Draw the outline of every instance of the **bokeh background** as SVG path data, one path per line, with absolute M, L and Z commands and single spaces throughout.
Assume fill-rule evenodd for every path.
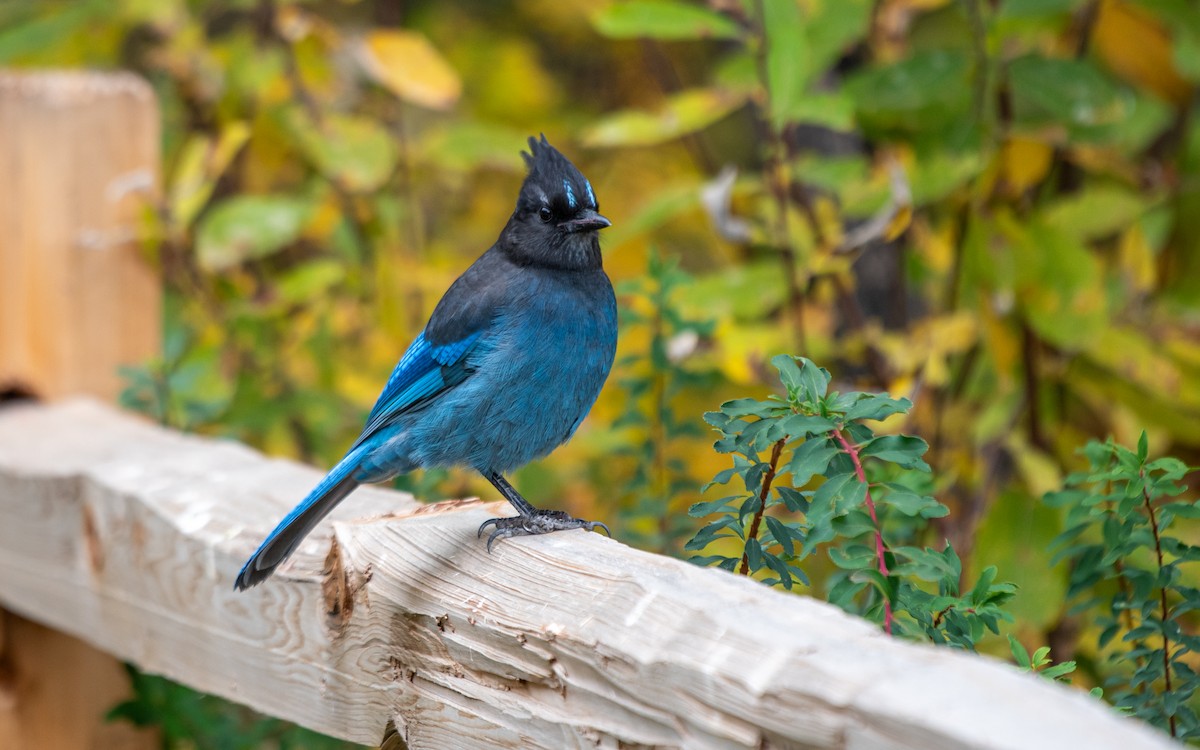
M 681 3 L 574 0 L 8 0 L 0 4 L 0 65 L 130 69 L 152 82 L 163 112 L 164 193 L 144 214 L 145 251 L 161 269 L 167 300 L 163 357 L 126 372 L 125 404 L 175 427 L 239 440 L 267 451 L 328 467 L 353 440 L 389 371 L 449 283 L 493 242 L 516 202 L 526 136 L 543 132 L 589 176 L 612 227 L 602 236 L 606 266 L 618 287 L 623 316 L 618 363 L 597 407 L 571 443 L 514 478 L 530 500 L 608 522 L 617 538 L 675 556 L 700 523 L 685 512 L 729 457 L 715 453 L 701 414 L 729 398 L 771 393 L 774 353 L 801 354 L 832 370 L 836 387 L 885 391 L 914 400 L 914 412 L 884 426 L 927 439 L 935 495 L 952 509 L 928 534 L 951 540 L 969 572 L 993 564 L 1021 589 L 1011 605 L 1021 639 L 1088 662 L 1065 602 L 1067 572 L 1046 551 L 1063 522 L 1040 498 L 1082 462 L 1076 451 L 1089 438 L 1110 435 L 1131 446 L 1145 429 L 1152 452 L 1195 462 L 1200 442 L 1200 168 L 1200 8 L 1187 0 L 727 0 Z M 426 501 L 494 492 L 470 472 L 418 473 L 397 482 Z M 125 714 L 153 724 L 155 700 L 203 747 L 169 686 L 140 677 L 141 701 Z M 273 729 L 250 736 L 243 716 L 232 724 L 246 743 L 313 743 Z

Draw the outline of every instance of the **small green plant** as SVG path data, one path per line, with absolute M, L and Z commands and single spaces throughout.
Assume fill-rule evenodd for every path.
M 1076 670 L 1076 661 L 1068 661 L 1055 664 L 1049 657 L 1050 650 L 1048 646 L 1038 647 L 1031 655 L 1014 635 L 1008 633 L 1007 637 L 1014 662 L 1023 671 L 1036 673 L 1047 679 L 1065 681 L 1066 677 Z M 1090 693 L 1098 698 L 1102 695 L 1102 688 L 1094 688 Z
M 1047 494 L 1046 503 L 1066 510 L 1065 530 L 1054 542 L 1056 561 L 1066 561 L 1071 567 L 1068 597 L 1076 602 L 1070 613 L 1084 616 L 1099 629 L 1098 644 L 1102 651 L 1106 693 L 1115 706 L 1157 726 L 1179 739 L 1200 739 L 1200 723 L 1191 701 L 1200 687 L 1200 677 L 1190 665 L 1200 645 L 1200 638 L 1185 628 L 1184 615 L 1200 607 L 1200 590 L 1185 585 L 1181 565 L 1200 561 L 1200 548 L 1167 533 L 1177 519 L 1200 518 L 1200 501 L 1175 500 L 1186 489 L 1177 483 L 1191 470 L 1181 461 L 1168 457 L 1149 461 L 1147 436 L 1142 433 L 1136 452 L 1113 442 L 1091 442 L 1082 449 L 1090 468 L 1067 477 L 1064 490 Z
M 1011 619 L 1000 607 L 1015 593 L 1014 585 L 996 582 L 996 568 L 985 568 L 969 591 L 960 591 L 962 568 L 957 553 L 947 544 L 939 550 L 914 544 L 890 547 L 885 538 L 915 541 L 928 527 L 927 520 L 948 514 L 947 508 L 925 492 L 929 468 L 922 457 L 928 447 L 922 439 L 905 435 L 876 435 L 865 421 L 881 421 L 910 409 L 910 401 L 873 393 L 829 391 L 830 374 L 807 359 L 781 355 L 772 359 L 787 395 L 730 401 L 704 417 L 721 435 L 713 447 L 733 456 L 733 466 L 719 473 L 704 490 L 740 478 L 744 491 L 692 505 L 691 516 L 715 516 L 685 546 L 695 552 L 713 545 L 717 553 L 691 558 L 699 564 L 716 566 L 748 576 L 763 573 L 764 583 L 790 589 L 797 583 L 812 585 L 801 563 L 822 548 L 839 571 L 828 577 L 828 601 L 880 623 L 885 631 L 973 650 L 986 631 L 998 634 L 998 621 Z
M 629 432 L 629 438 L 619 442 L 614 455 L 633 458 L 631 473 L 620 510 L 623 528 L 629 541 L 642 548 L 678 554 L 679 546 L 694 529 L 683 511 L 697 484 L 679 447 L 682 439 L 700 438 L 703 430 L 692 415 L 682 416 L 675 402 L 684 390 L 708 392 L 717 376 L 714 372 L 686 366 L 686 361 L 712 333 L 713 322 L 686 317 L 674 299 L 675 291 L 692 280 L 674 258 L 664 258 L 653 248 L 649 254 L 647 276 L 620 283 L 617 288 L 625 303 L 620 308 L 622 339 L 645 339 L 646 344 L 618 361 L 619 385 L 627 397 L 624 409 L 612 427 Z

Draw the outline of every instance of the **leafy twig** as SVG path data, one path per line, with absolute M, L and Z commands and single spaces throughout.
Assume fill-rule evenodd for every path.
M 885 549 L 881 529 L 876 512 L 875 506 L 857 448 L 846 438 L 841 429 L 835 429 L 833 434 L 851 460 L 858 480 L 866 487 L 864 504 L 874 525 L 875 548 L 878 571 L 886 579 L 889 575 L 889 570 L 886 562 Z M 888 634 L 892 634 L 893 615 L 890 600 L 885 596 L 883 601 L 884 609 L 884 629 Z
M 1163 666 L 1165 693 L 1169 695 L 1173 692 L 1170 663 L 1170 652 L 1171 646 L 1166 626 L 1168 622 L 1169 612 L 1167 597 L 1167 590 L 1165 586 L 1159 586 L 1159 590 L 1163 647 L 1161 655 Z M 1154 542 L 1159 574 L 1155 579 L 1160 581 L 1164 563 L 1162 545 L 1158 523 L 1154 507 L 1146 484 L 1147 480 L 1145 468 L 1139 470 L 1139 477 L 1142 482 L 1142 491 L 1143 503 L 1148 515 Z M 1169 725 L 1169 730 L 1172 737 L 1177 737 L 1176 717 L 1172 714 L 1168 717 Z
M 787 441 L 787 436 L 775 442 L 767 470 L 763 477 L 759 497 L 759 502 L 752 520 L 751 526 L 747 536 L 747 542 L 751 539 L 757 539 L 761 523 L 767 504 L 767 499 L 770 493 L 772 483 L 776 475 L 777 468 L 781 453 Z M 744 551 L 739 571 L 739 575 L 749 575 L 749 553 Z

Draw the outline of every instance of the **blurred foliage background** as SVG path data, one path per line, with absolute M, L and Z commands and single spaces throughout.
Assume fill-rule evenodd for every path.
M 727 398 L 767 394 L 772 354 L 800 353 L 829 368 L 845 387 L 883 390 L 915 401 L 913 413 L 886 426 L 928 439 L 937 497 L 953 511 L 934 528 L 962 555 L 966 576 L 991 563 L 1021 588 L 1012 605 L 1022 639 L 1089 665 L 1078 634 L 1089 627 L 1064 609 L 1068 570 L 1052 567 L 1047 546 L 1063 527 L 1060 514 L 1039 501 L 1083 461 L 1075 451 L 1089 438 L 1110 435 L 1129 446 L 1145 428 L 1152 452 L 1195 461 L 1200 442 L 1200 123 L 1195 116 L 1200 68 L 1200 8 L 1188 0 L 729 0 L 611 3 L 592 0 L 9 0 L 0 5 L 0 65 L 127 68 L 152 81 L 163 108 L 164 192 L 146 215 L 146 251 L 159 263 L 170 298 L 163 358 L 128 373 L 127 402 L 173 426 L 235 438 L 272 453 L 330 466 L 353 439 L 394 363 L 450 282 L 494 240 L 516 201 L 525 136 L 543 132 L 587 173 L 613 226 L 603 237 L 606 267 L 618 285 L 623 316 L 618 365 L 593 414 L 570 444 L 515 477 L 531 500 L 609 522 L 618 538 L 675 555 L 696 527 L 686 512 L 704 481 L 726 466 L 700 416 Z M 469 472 L 429 472 L 399 481 L 426 501 L 493 492 Z

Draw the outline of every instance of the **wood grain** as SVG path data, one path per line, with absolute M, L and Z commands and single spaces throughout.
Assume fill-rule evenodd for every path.
M 47 397 L 86 393 L 115 401 L 119 388 L 119 365 L 142 363 L 159 353 L 161 302 L 157 274 L 139 248 L 140 210 L 158 194 L 159 122 L 154 95 L 145 81 L 124 73 L 0 71 L 0 394 L 17 393 Z M 0 748 L 97 748 L 151 748 L 159 745 L 153 734 L 104 722 L 106 710 L 129 696 L 129 679 L 118 661 L 74 638 L 0 611 L 0 620 L 10 622 L 0 643 Z
M 733 575 L 642 552 L 582 530 L 500 542 L 491 556 L 474 534 L 481 521 L 507 506 L 456 501 L 422 507 L 400 493 L 364 487 L 343 504 L 274 578 L 245 594 L 231 589 L 239 565 L 276 521 L 320 476 L 312 469 L 266 458 L 235 444 L 174 434 L 89 401 L 0 409 L 0 603 L 57 629 L 73 633 L 146 669 L 336 736 L 376 744 L 390 719 L 410 748 L 921 748 L 1171 748 L 1162 735 L 1081 694 L 985 658 L 891 639 L 870 624 L 810 598 L 782 593 Z
M 0 389 L 19 389 L 44 398 L 87 393 L 115 401 L 120 387 L 119 366 L 143 363 L 149 355 L 159 353 L 161 293 L 156 270 L 142 255 L 139 243 L 141 213 L 158 192 L 159 116 L 153 92 L 144 80 L 126 73 L 0 71 L 0 269 Z

